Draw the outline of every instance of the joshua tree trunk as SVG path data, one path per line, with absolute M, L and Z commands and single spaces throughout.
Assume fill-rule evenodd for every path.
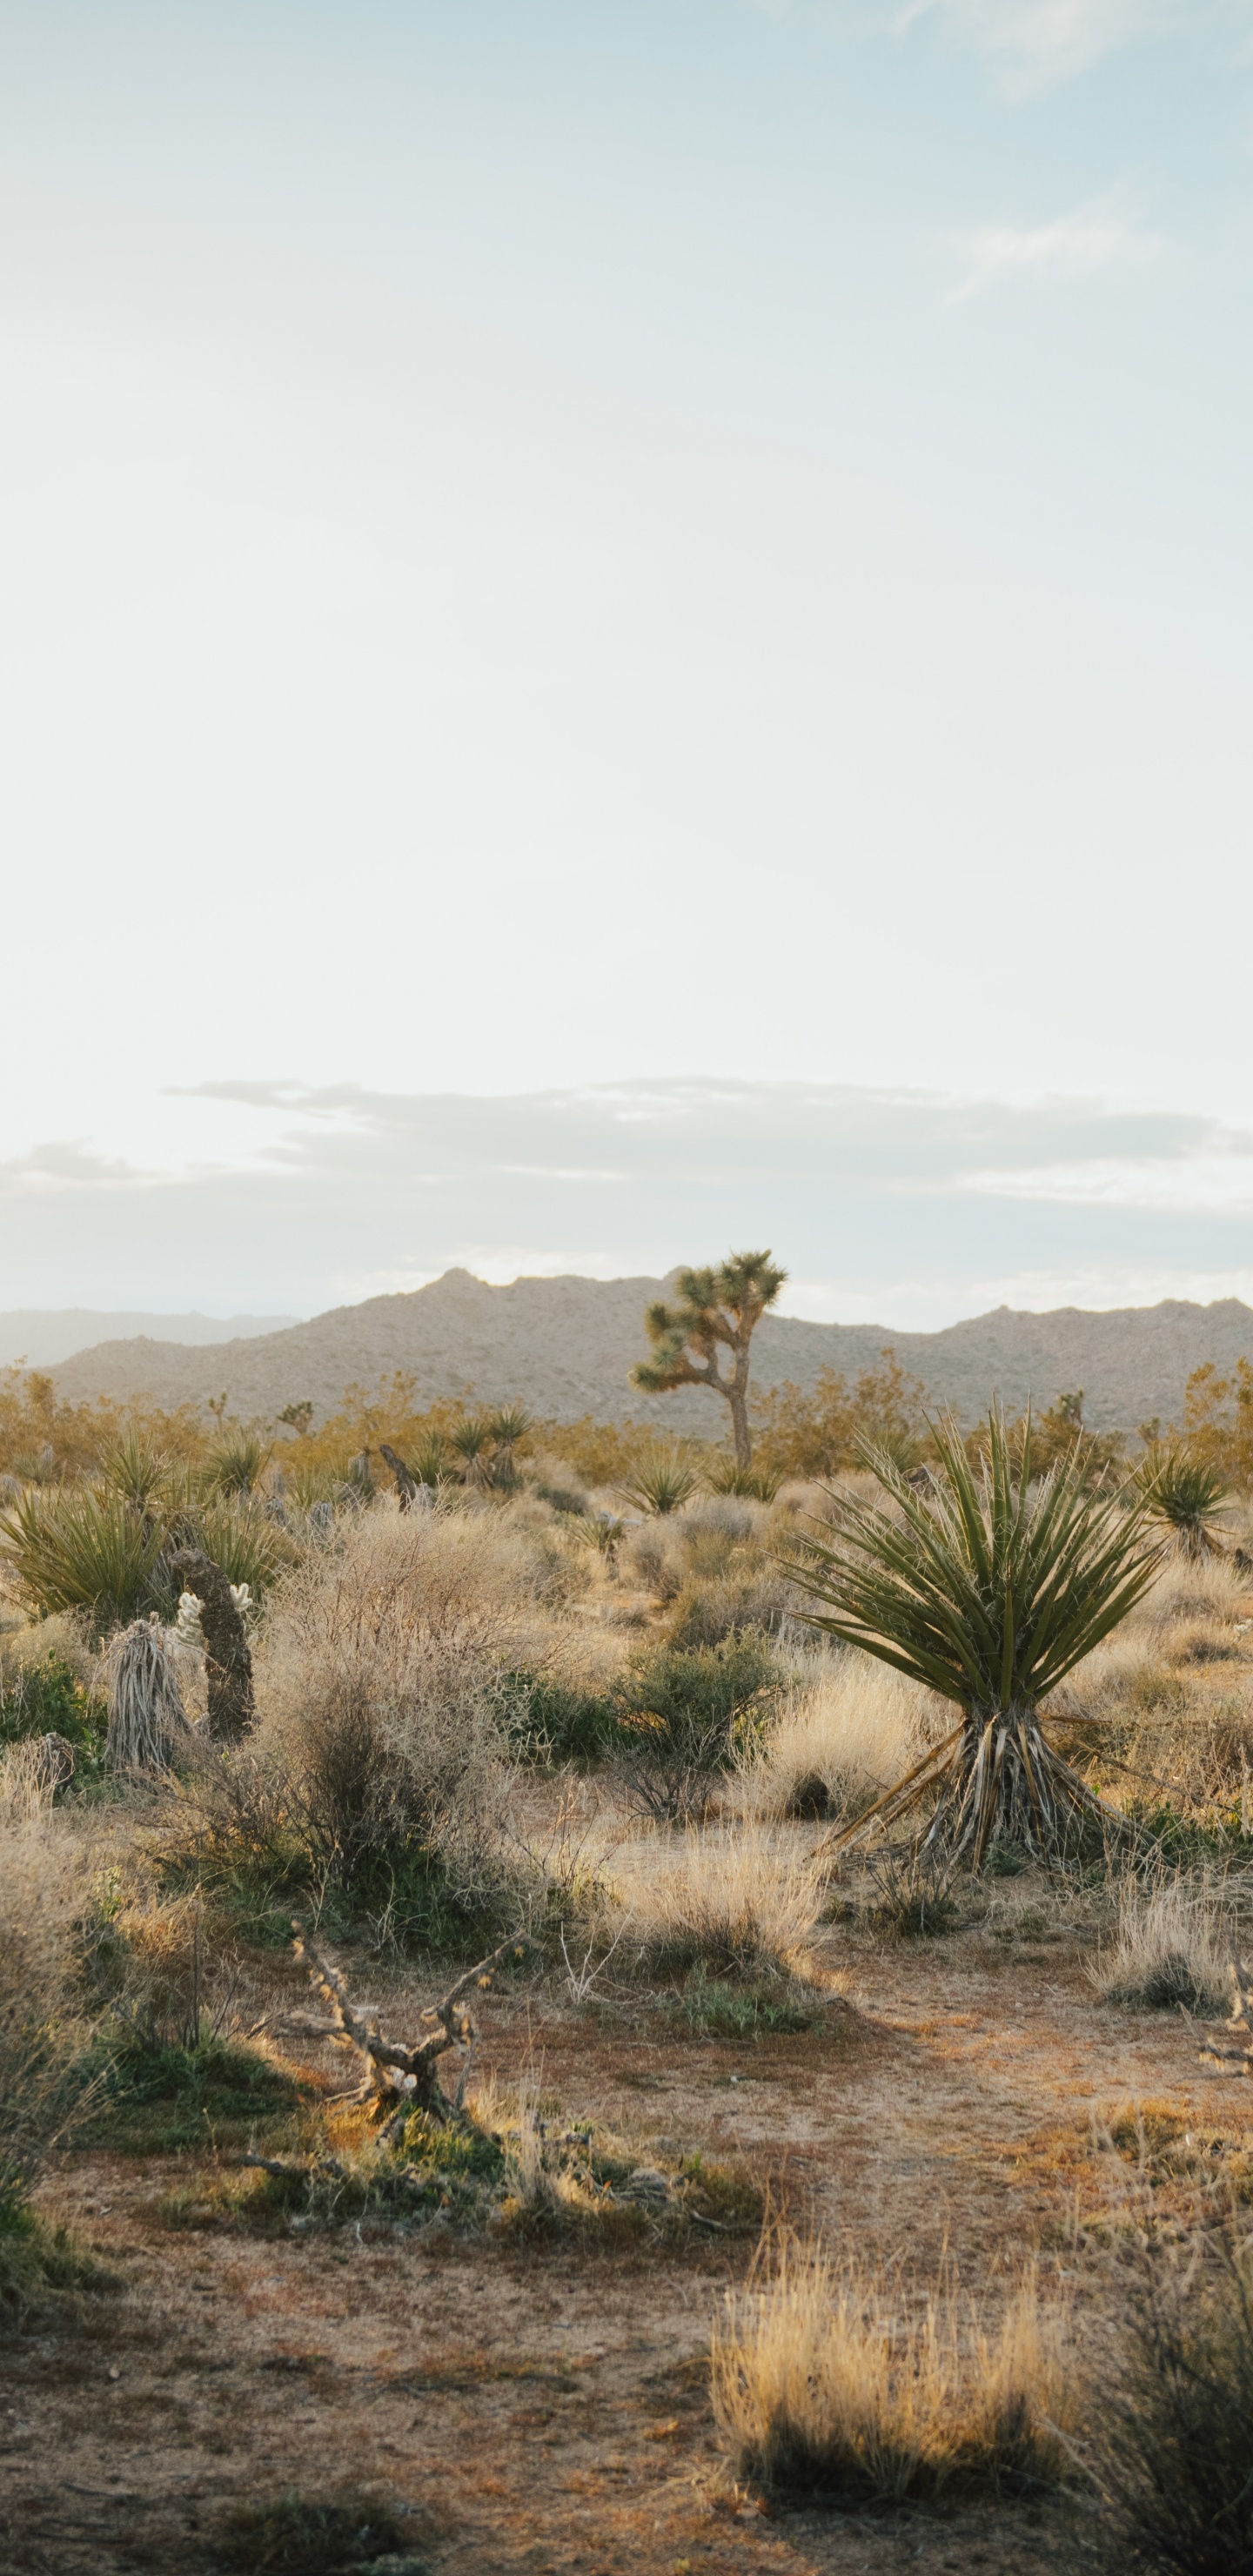
M 731 1414 L 737 1467 L 746 1471 L 750 1468 L 752 1452 L 747 1410 L 747 1350 L 743 1362 L 743 1384 L 739 1384 L 740 1369 L 737 1364 L 736 1379 L 725 1390 Z
M 172 1557 L 171 1570 L 201 1603 L 201 1628 L 205 1637 L 209 1736 L 222 1743 L 237 1743 L 252 1722 L 254 1711 L 252 1663 L 241 1616 L 232 1596 L 229 1580 L 221 1568 L 198 1550 L 184 1550 Z

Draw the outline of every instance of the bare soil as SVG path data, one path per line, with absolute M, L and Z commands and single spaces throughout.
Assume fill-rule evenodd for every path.
M 231 2510 L 294 2490 L 309 2499 L 366 2494 L 404 2513 L 414 2555 L 435 2576 L 578 2570 L 593 2576 L 696 2576 L 696 2570 L 894 2576 L 899 2569 L 1015 2571 L 1106 2564 L 1092 2504 L 1075 2499 L 881 2516 L 766 2511 L 735 2483 L 716 2440 L 705 2366 L 711 2314 L 753 2250 L 736 2240 L 595 2254 L 458 2237 L 439 2227 L 408 2237 L 378 2223 L 323 2232 L 249 2234 L 232 2221 L 176 2229 L 161 2212 L 166 2194 L 213 2173 L 209 2150 L 175 2159 L 80 2153 L 47 2182 L 44 2207 L 74 2222 L 123 2284 L 75 2324 L 26 2336 L 0 2352 L 0 2564 L 18 2576 L 123 2576 L 123 2571 L 212 2570 Z M 814 1970 L 846 1999 L 817 2031 L 741 2044 L 678 2033 L 636 1996 L 578 2012 L 548 1988 L 487 1999 L 484 2054 L 508 2082 L 528 2067 L 573 2116 L 596 2116 L 657 2153 L 696 2150 L 754 2171 L 793 2219 L 925 2279 L 949 2253 L 966 2287 L 992 2295 L 1031 2259 L 1075 2308 L 1077 2348 L 1085 2357 L 1108 2328 L 1108 2296 L 1076 2237 L 1075 2216 L 1105 2200 L 1129 2168 L 1099 2136 L 1133 2105 L 1161 2105 L 1241 2148 L 1253 2140 L 1253 2096 L 1200 2062 L 1180 2017 L 1130 2013 L 1097 2003 L 1086 1973 L 1092 1936 L 1026 1877 L 978 1924 L 936 1942 L 890 1944 L 837 1924 L 819 1936 Z

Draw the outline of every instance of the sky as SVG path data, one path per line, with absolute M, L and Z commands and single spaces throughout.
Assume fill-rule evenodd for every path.
M 0 1304 L 308 1312 L 443 1270 L 649 1272 L 761 1241 L 788 1264 L 793 1312 L 918 1327 L 1009 1304 L 1253 1295 L 1253 1065 L 1245 1007 L 1253 916 L 1249 453 L 1253 453 L 1253 0 L 203 0 L 0 0 L 0 824 L 5 1082 L 0 1086 Z

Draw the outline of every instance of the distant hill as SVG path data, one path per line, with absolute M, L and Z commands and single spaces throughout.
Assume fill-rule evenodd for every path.
M 289 1402 L 312 1399 L 319 1419 L 339 1407 L 348 1382 L 375 1387 L 380 1377 L 401 1368 L 416 1377 L 419 1403 L 469 1392 L 483 1402 L 517 1399 L 544 1417 L 656 1420 L 658 1424 L 716 1437 L 726 1426 L 719 1399 L 696 1389 L 649 1400 L 629 1388 L 627 1370 L 644 1351 L 643 1309 L 668 1283 L 655 1279 L 524 1278 L 497 1288 L 457 1268 L 414 1293 L 378 1297 L 278 1330 L 192 1346 L 170 1337 L 113 1338 L 66 1360 L 53 1371 L 59 1395 L 72 1400 L 145 1395 L 167 1406 L 226 1393 L 236 1415 L 271 1417 Z M 1039 1314 L 1003 1308 L 934 1333 L 893 1332 L 879 1326 L 822 1325 L 785 1317 L 766 1316 L 754 1344 L 759 1388 L 789 1377 L 810 1389 L 824 1363 L 850 1374 L 872 1364 L 887 1343 L 924 1384 L 931 1402 L 952 1404 L 969 1420 L 985 1409 L 993 1389 L 1013 1408 L 1082 1386 L 1091 1426 L 1132 1428 L 1146 1416 L 1179 1417 L 1187 1375 L 1207 1359 L 1226 1369 L 1253 1350 L 1253 1309 L 1232 1298 L 1205 1306 L 1179 1301 L 1106 1312 L 1067 1308 Z
M 168 1315 L 100 1311 L 73 1308 L 54 1310 L 11 1310 L 0 1314 L 0 1367 L 23 1360 L 33 1368 L 48 1369 L 89 1348 L 145 1335 L 163 1344 L 198 1345 L 270 1335 L 290 1328 L 298 1319 L 287 1315 L 211 1317 L 197 1313 Z

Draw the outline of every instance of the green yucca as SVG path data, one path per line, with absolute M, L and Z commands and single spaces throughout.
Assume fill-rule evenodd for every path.
M 659 1516 L 667 1516 L 681 1508 L 697 1489 L 697 1476 L 678 1450 L 655 1449 L 638 1461 L 632 1475 L 618 1484 L 617 1490 L 640 1510 Z
M 157 1504 L 169 1474 L 169 1461 L 159 1442 L 139 1426 L 131 1424 L 115 1440 L 106 1444 L 100 1455 L 99 1481 L 140 1515 L 151 1518 L 159 1515 Z
M 767 1468 L 743 1468 L 733 1459 L 723 1458 L 705 1476 L 706 1487 L 713 1494 L 755 1499 L 767 1504 L 773 1502 L 784 1480 L 781 1473 Z
M 234 1585 L 247 1584 L 255 1599 L 261 1597 L 283 1569 L 295 1561 L 297 1551 L 288 1533 L 252 1496 L 239 1498 L 215 1497 L 203 1505 L 179 1534 L 179 1545 L 199 1547 Z
M 1032 1489 L 1029 1414 L 1016 1467 L 1002 1414 L 993 1408 L 982 1466 L 975 1471 L 953 1419 L 933 1426 L 938 1459 L 920 1493 L 883 1454 L 864 1446 L 861 1455 L 886 1490 L 891 1509 L 843 1497 L 836 1544 L 813 1540 L 787 1569 L 797 1584 L 830 1607 L 804 1615 L 817 1627 L 887 1662 L 960 1708 L 960 1724 L 847 1832 L 896 1821 L 931 1791 L 939 1795 L 924 1845 L 953 1861 L 968 1857 L 976 1870 L 994 1837 L 1012 1841 L 1041 1856 L 1057 1856 L 1077 1820 L 1112 1818 L 1072 1768 L 1048 1748 L 1039 1725 L 1039 1704 L 1124 1617 L 1151 1582 L 1162 1552 L 1147 1531 L 1145 1498 L 1102 1495 L 1084 1487 L 1079 1459 L 1064 1462 Z
M 1136 1470 L 1135 1482 L 1144 1497 L 1150 1516 L 1167 1530 L 1181 1556 L 1198 1562 L 1223 1551 L 1219 1523 L 1228 1508 L 1229 1486 L 1213 1465 L 1189 1451 L 1184 1444 L 1154 1442 Z
M 206 1481 L 211 1490 L 224 1495 L 247 1496 L 256 1489 L 273 1453 L 272 1448 L 254 1434 L 242 1431 L 233 1431 L 214 1444 L 207 1462 Z
M 134 1618 L 151 1605 L 153 1578 L 165 1534 L 162 1522 L 151 1523 L 118 1493 L 86 1487 L 71 1490 L 27 1491 L 0 1519 L 0 1540 L 31 1604 L 46 1614 L 67 1610 L 86 1610 L 97 1633 Z

